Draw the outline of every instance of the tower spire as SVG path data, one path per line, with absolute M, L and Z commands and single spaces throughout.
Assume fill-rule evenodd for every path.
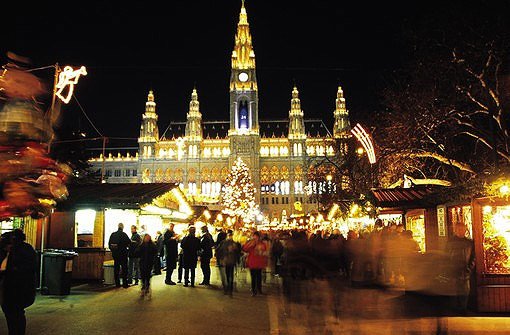
M 252 44 L 252 38 L 250 33 L 247 12 L 245 6 L 244 0 L 243 0 L 239 16 L 239 20 L 235 37 L 235 45 L 234 49 L 232 53 L 232 69 L 242 69 L 246 70 L 255 68 L 255 56 Z
M 158 116 L 156 113 L 156 104 L 153 90 L 151 89 L 148 94 L 146 103 L 145 112 L 142 117 L 142 123 L 140 129 L 140 136 L 138 140 L 139 144 L 139 152 L 142 157 L 147 158 L 152 157 L 155 153 L 155 144 L 159 139 L 159 132 L 157 124 Z
M 305 134 L 304 119 L 304 113 L 301 108 L 301 104 L 299 96 L 299 92 L 295 84 L 292 91 L 291 108 L 289 114 L 289 139 L 293 140 L 294 139 L 303 139 L 307 136 Z
M 338 86 L 336 102 L 336 107 L 334 113 L 334 123 L 333 134 L 335 138 L 345 138 L 350 137 L 350 129 L 349 114 L 346 108 L 345 100 L 343 91 L 341 86 Z
M 185 135 L 188 140 L 196 141 L 200 141 L 202 138 L 202 128 L 201 126 L 202 116 L 199 110 L 199 104 L 197 91 L 194 85 L 194 87 L 191 96 L 191 100 L 189 104 L 189 111 L 187 114 L 187 120 L 185 132 Z

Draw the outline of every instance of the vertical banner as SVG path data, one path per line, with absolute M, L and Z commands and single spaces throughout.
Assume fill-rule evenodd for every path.
M 446 207 L 442 205 L 441 206 L 437 206 L 437 216 L 438 232 L 438 236 L 442 237 L 446 237 Z

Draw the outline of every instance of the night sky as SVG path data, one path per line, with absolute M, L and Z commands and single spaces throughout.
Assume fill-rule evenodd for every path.
M 75 95 L 95 125 L 107 137 L 137 137 L 148 91 L 151 87 L 155 92 L 160 131 L 164 130 L 169 121 L 185 121 L 193 85 L 197 86 L 203 120 L 228 120 L 230 61 L 241 4 L 240 0 L 212 1 L 173 1 L 162 4 L 144 1 L 123 2 L 97 1 L 54 3 L 9 3 L 10 8 L 3 14 L 4 22 L 1 50 L 2 64 L 6 62 L 6 50 L 31 58 L 35 68 L 57 62 L 61 65 L 86 65 L 89 75 L 80 79 Z M 352 122 L 369 118 L 380 107 L 378 94 L 388 75 L 406 61 L 403 27 L 423 15 L 423 9 L 413 3 L 320 1 L 263 1 L 247 0 L 246 4 L 256 57 L 259 94 L 259 116 L 261 120 L 286 118 L 289 112 L 292 85 L 297 84 L 306 118 L 323 118 L 331 128 L 337 85 L 343 86 Z M 85 129 L 91 137 L 96 135 L 73 100 L 63 111 L 62 127 Z M 52 73 L 47 70 L 36 73 L 51 84 Z

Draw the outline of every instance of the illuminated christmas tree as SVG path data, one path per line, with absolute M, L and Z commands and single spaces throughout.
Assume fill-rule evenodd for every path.
M 237 218 L 237 224 L 241 223 L 239 219 L 241 219 L 243 223 L 253 222 L 258 211 L 258 206 L 255 200 L 255 196 L 256 190 L 251 180 L 248 166 L 243 162 L 241 158 L 237 158 L 233 165 L 229 174 L 226 179 L 222 194 L 222 203 L 224 207 L 223 212 L 226 214 Z

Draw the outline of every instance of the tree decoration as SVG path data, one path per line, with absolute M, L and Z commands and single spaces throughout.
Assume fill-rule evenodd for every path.
M 252 182 L 248 166 L 243 162 L 241 158 L 237 158 L 232 167 L 229 174 L 226 179 L 222 194 L 223 213 L 230 216 L 238 218 L 236 219 L 237 224 L 241 224 L 240 220 L 244 223 L 253 222 L 259 211 L 259 209 L 255 199 L 256 190 Z

